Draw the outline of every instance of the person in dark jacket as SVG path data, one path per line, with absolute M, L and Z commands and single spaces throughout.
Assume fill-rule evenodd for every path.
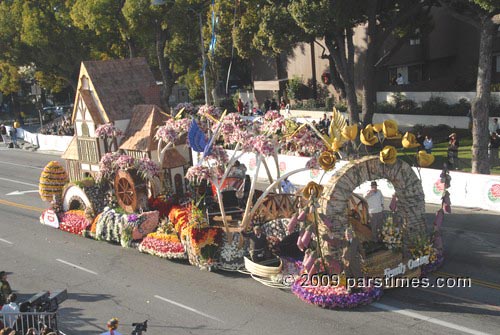
M 12 292 L 9 282 L 7 280 L 7 273 L 4 271 L 0 271 L 0 306 L 2 306 L 7 303 L 7 299 Z
M 254 226 L 253 232 L 249 233 L 242 232 L 242 235 L 249 238 L 249 250 L 251 259 L 255 262 L 259 262 L 264 260 L 268 258 L 269 254 L 267 239 L 267 236 L 262 232 L 262 228 L 259 226 Z

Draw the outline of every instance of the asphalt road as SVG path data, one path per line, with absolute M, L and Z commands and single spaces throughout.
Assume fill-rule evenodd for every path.
M 34 153 L 0 147 L 0 269 L 13 272 L 9 277 L 12 288 L 24 298 L 42 290 L 68 289 L 69 297 L 60 308 L 60 326 L 68 334 L 97 334 L 104 330 L 106 321 L 114 315 L 120 319 L 120 330 L 124 335 L 132 331 L 131 323 L 149 319 L 148 334 L 401 334 L 498 334 L 500 326 L 500 215 L 485 211 L 475 211 L 453 208 L 453 214 L 447 215 L 443 227 L 446 261 L 441 271 L 444 276 L 472 277 L 472 288 L 395 289 L 387 291 L 378 303 L 347 311 L 330 311 L 305 304 L 289 292 L 266 287 L 247 276 L 237 273 L 208 273 L 182 262 L 172 262 L 107 243 L 91 240 L 47 227 L 39 224 L 40 210 L 47 207 L 36 194 L 39 173 L 49 160 L 61 160 L 57 156 Z M 436 206 L 427 206 L 428 222 L 432 221 Z

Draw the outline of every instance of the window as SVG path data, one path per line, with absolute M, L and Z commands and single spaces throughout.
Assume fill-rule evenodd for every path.
M 414 35 L 411 39 L 410 37 L 410 45 L 420 45 L 420 30 L 418 27 L 415 31 Z
M 82 136 L 89 137 L 89 130 L 88 126 L 86 122 L 83 122 L 82 125 Z
M 423 65 L 421 64 L 416 64 L 418 65 L 413 65 L 408 67 L 408 82 L 411 83 L 415 83 L 421 81 L 422 81 L 422 69 Z

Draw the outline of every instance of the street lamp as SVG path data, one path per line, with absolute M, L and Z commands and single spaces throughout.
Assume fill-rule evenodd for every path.
M 206 72 L 206 63 L 205 50 L 203 42 L 203 31 L 202 14 L 201 9 L 198 13 L 192 8 L 190 7 L 186 7 L 194 13 L 197 14 L 199 22 L 200 38 L 200 46 L 202 58 L 202 71 L 204 82 L 204 90 L 205 104 L 208 105 L 207 83 Z M 151 4 L 153 5 L 151 6 L 162 6 L 167 4 L 167 0 L 152 0 Z

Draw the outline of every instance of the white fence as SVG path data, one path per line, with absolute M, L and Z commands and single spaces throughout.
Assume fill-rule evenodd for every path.
M 21 128 L 17 128 L 17 138 L 21 139 L 39 147 L 38 150 L 47 151 L 55 151 L 64 152 L 67 148 L 72 139 L 72 136 L 46 135 L 36 133 L 32 133 L 25 130 Z
M 442 98 L 449 104 L 453 104 L 458 103 L 460 99 L 465 99 L 470 102 L 476 97 L 476 92 L 387 92 L 381 91 L 383 92 L 377 92 L 377 102 L 393 102 L 393 97 L 394 93 L 400 94 L 407 99 L 412 100 L 419 104 L 426 101 L 433 97 L 438 97 Z M 500 92 L 491 92 L 491 96 L 493 100 L 500 101 Z
M 500 212 L 500 176 L 496 175 L 480 175 L 451 171 L 450 176 L 452 177 L 450 191 L 452 204 L 456 206 L 472 208 L 480 208 Z M 441 204 L 441 200 L 443 185 L 440 180 L 441 170 L 421 168 L 420 173 L 426 203 Z M 319 170 L 310 170 L 295 174 L 289 177 L 290 181 L 297 186 L 301 186 L 305 185 L 310 181 L 326 183 L 336 172 L 348 162 L 346 161 L 338 161 L 333 171 L 327 172 L 323 177 L 323 171 Z M 306 157 L 279 155 L 279 167 L 281 175 L 303 167 L 304 167 L 310 158 Z M 248 169 L 247 173 L 253 178 L 256 167 L 256 160 L 254 154 L 245 154 L 238 160 L 245 165 Z M 381 180 L 378 184 L 380 189 L 386 197 L 390 197 L 394 192 L 393 186 L 385 180 Z M 266 161 L 270 168 L 272 177 L 276 179 L 276 171 L 274 159 L 270 158 Z M 369 181 L 358 187 L 355 191 L 357 193 L 365 193 L 370 188 Z M 262 181 L 267 181 L 267 172 L 262 166 L 258 175 L 258 179 Z M 194 165 L 197 161 L 197 153 L 193 152 Z M 228 151 L 228 155 L 232 156 L 232 151 Z M 418 170 L 414 168 L 416 174 L 419 175 Z

